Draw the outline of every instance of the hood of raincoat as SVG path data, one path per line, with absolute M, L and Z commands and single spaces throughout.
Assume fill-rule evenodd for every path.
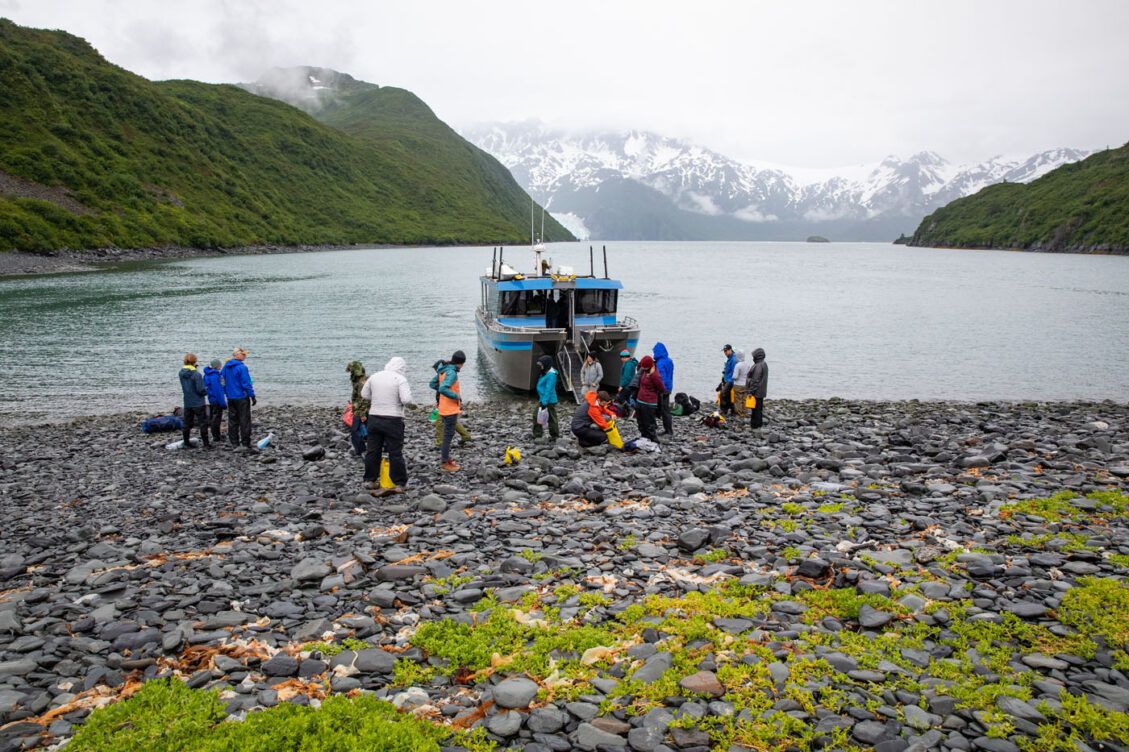
M 402 358 L 398 356 L 393 356 L 386 364 L 383 370 L 393 372 L 406 377 L 406 361 Z
M 758 348 L 753 351 L 752 355 L 754 363 L 758 363 L 764 360 L 766 356 L 763 348 Z
M 656 360 L 669 357 L 667 349 L 662 341 L 655 344 L 653 351 L 653 355 Z

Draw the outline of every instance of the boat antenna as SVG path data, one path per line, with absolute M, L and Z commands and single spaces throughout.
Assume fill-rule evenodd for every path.
M 497 275 L 499 279 L 502 277 L 502 269 L 504 264 L 503 259 L 504 247 L 499 246 L 498 251 L 498 273 Z
M 590 274 L 589 276 L 594 278 L 594 258 L 593 254 L 594 252 L 592 246 L 590 246 Z
M 498 247 L 494 247 L 493 249 L 491 271 L 491 277 L 496 277 L 496 267 Z
M 609 278 L 608 275 L 607 258 L 606 245 L 602 246 L 603 252 L 603 256 L 605 276 L 604 278 L 607 279 Z
M 542 208 L 541 227 L 540 242 L 544 243 L 545 239 L 544 225 L 545 211 L 544 205 Z

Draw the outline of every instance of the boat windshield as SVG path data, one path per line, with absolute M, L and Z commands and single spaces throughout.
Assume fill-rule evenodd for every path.
M 533 291 L 513 291 L 501 293 L 500 308 L 501 315 L 513 316 L 518 315 L 541 315 L 545 313 L 545 292 L 538 290 Z
M 575 294 L 576 298 L 576 310 L 577 314 L 587 315 L 614 314 L 617 310 L 618 289 L 590 289 L 588 290 L 577 290 Z

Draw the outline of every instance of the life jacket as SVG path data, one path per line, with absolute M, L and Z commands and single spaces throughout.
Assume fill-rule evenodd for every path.
M 460 402 L 445 395 L 441 392 L 437 392 L 438 396 L 438 411 L 440 416 L 457 415 L 460 413 Z M 454 383 L 450 385 L 449 389 L 457 394 L 461 395 L 460 382 L 456 370 L 456 379 Z M 440 384 L 442 384 L 443 376 L 441 373 L 440 378 Z

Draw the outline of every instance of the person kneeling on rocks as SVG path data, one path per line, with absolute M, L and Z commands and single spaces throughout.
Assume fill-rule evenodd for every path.
M 389 360 L 384 369 L 368 378 L 360 392 L 361 399 L 369 401 L 367 422 L 367 442 L 364 466 L 364 480 L 368 487 L 377 487 L 379 480 L 383 452 L 387 452 L 390 468 L 390 478 L 395 485 L 392 492 L 401 492 L 408 479 L 403 447 L 405 427 L 404 422 L 404 407 L 412 404 L 412 395 L 405 375 L 406 363 L 402 357 L 394 357 Z
M 582 447 L 586 448 L 598 446 L 608 442 L 607 432 L 611 427 L 610 421 L 614 420 L 614 416 L 608 409 L 612 398 L 603 390 L 596 392 L 587 392 L 574 414 L 571 424 L 571 429 Z
M 193 427 L 198 426 L 204 447 L 209 449 L 210 445 L 206 413 L 205 400 L 207 393 L 202 374 L 197 368 L 197 355 L 188 352 L 183 359 L 183 366 L 179 373 L 179 378 L 182 389 L 184 413 L 183 418 L 184 423 L 183 432 L 183 449 L 191 449 L 190 434 Z

